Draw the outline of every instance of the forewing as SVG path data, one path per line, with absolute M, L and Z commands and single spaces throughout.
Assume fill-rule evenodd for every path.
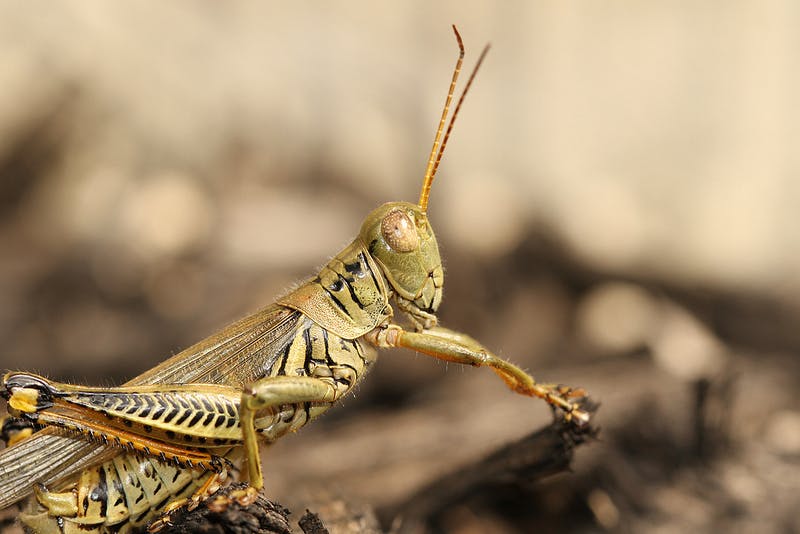
M 293 338 L 297 323 L 301 316 L 298 312 L 276 305 L 272 305 L 227 327 L 218 333 L 203 340 L 129 381 L 126 385 L 174 383 L 211 383 L 239 387 L 267 374 L 285 346 Z
M 308 320 L 301 313 L 276 305 L 272 305 L 231 325 L 129 381 L 126 385 L 201 383 L 213 383 L 239 387 L 267 374 L 287 344 L 294 336 L 298 322 Z M 9 448 L 0 451 L 0 510 L 30 495 L 35 484 L 53 485 L 84 469 L 113 457 L 119 451 L 54 429 L 45 429 Z
M 31 492 L 35 483 L 41 481 L 46 484 L 60 477 L 63 471 L 77 465 L 84 467 L 101 462 L 115 454 L 113 450 L 92 444 L 80 439 L 67 436 L 47 428 L 31 437 L 20 442 L 14 446 L 0 451 L 0 510 L 28 496 Z

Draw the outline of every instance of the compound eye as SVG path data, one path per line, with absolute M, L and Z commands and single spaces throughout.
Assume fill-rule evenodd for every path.
M 394 250 L 398 252 L 410 252 L 416 250 L 419 246 L 419 237 L 414 223 L 406 213 L 400 210 L 396 210 L 388 213 L 381 223 L 381 232 L 384 239 L 389 246 Z

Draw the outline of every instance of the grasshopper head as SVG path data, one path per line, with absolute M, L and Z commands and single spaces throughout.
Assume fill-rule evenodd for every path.
M 453 26 L 459 49 L 459 54 L 424 176 L 419 203 L 397 202 L 387 203 L 370 213 L 361 229 L 360 238 L 381 268 L 392 289 L 398 298 L 398 305 L 411 316 L 418 327 L 427 328 L 436 324 L 435 312 L 442 300 L 443 270 L 437 242 L 428 221 L 426 214 L 431 186 L 457 115 L 469 88 L 489 48 L 484 48 L 469 78 L 454 110 L 446 130 L 444 128 L 464 55 L 464 46 L 457 29 Z
M 392 202 L 381 206 L 370 213 L 361 228 L 360 237 L 372 256 L 380 266 L 393 291 L 401 298 L 410 302 L 421 311 L 434 314 L 442 299 L 443 269 L 436 239 L 424 211 L 417 205 L 406 202 Z

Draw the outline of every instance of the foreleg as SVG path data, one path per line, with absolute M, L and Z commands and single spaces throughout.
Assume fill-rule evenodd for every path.
M 583 426 L 589 422 L 590 415 L 571 398 L 585 396 L 584 391 L 553 384 L 540 384 L 530 375 L 515 365 L 495 355 L 468 335 L 441 327 L 437 327 L 419 332 L 409 332 L 396 325 L 390 325 L 377 328 L 364 336 L 377 347 L 401 347 L 410 349 L 442 360 L 479 367 L 484 366 L 491 368 L 514 392 L 541 398 L 564 411 L 566 419 Z

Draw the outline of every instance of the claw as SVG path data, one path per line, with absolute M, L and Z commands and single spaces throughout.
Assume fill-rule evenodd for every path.
M 232 503 L 236 503 L 241 506 L 248 506 L 252 504 L 256 501 L 258 494 L 258 490 L 250 485 L 244 488 L 232 491 L 227 495 L 219 495 L 206 501 L 205 505 L 212 513 L 224 513 Z
M 184 506 L 188 504 L 189 499 L 183 498 L 182 499 L 178 499 L 171 502 L 165 507 L 162 516 L 168 515 Z
M 147 533 L 153 533 L 161 531 L 165 527 L 171 527 L 172 523 L 169 514 L 164 513 L 160 518 L 149 525 L 147 529 Z
M 160 532 L 163 528 L 172 526 L 172 516 L 179 510 L 184 507 L 189 513 L 197 508 L 201 503 L 206 502 L 210 510 L 215 501 L 208 501 L 209 497 L 219 489 L 227 477 L 227 472 L 223 470 L 221 473 L 212 473 L 210 477 L 197 489 L 191 497 L 173 501 L 166 506 L 160 517 L 149 525 L 147 531 L 150 532 Z
M 580 429 L 582 429 L 588 426 L 591 420 L 591 414 L 583 410 L 579 409 L 576 404 L 573 410 L 572 410 L 566 414 L 566 420 L 573 423 Z
M 239 505 L 244 506 L 249 506 L 255 502 L 259 493 L 257 489 L 251 486 L 247 486 L 246 488 L 239 490 L 231 492 L 231 498 L 235 500 Z

